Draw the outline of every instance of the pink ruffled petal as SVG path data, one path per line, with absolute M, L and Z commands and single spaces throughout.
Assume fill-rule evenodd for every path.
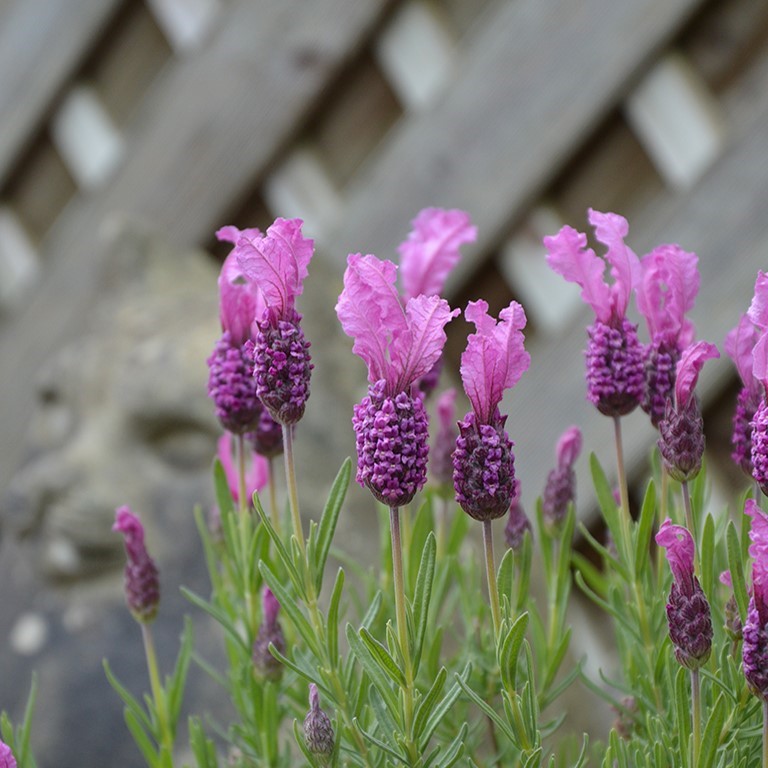
M 720 583 L 728 587 L 732 587 L 732 579 L 730 570 L 725 570 L 720 573 L 719 578 Z
M 403 293 L 406 300 L 422 294 L 430 296 L 441 294 L 448 276 L 460 259 L 460 245 L 475 241 L 477 234 L 476 228 L 472 225 L 468 214 L 460 210 L 448 210 L 437 208 L 428 208 L 421 211 L 412 222 L 413 228 L 408 237 L 399 247 L 400 261 L 400 274 L 403 287 Z
M 694 306 L 700 283 L 696 254 L 682 250 L 677 244 L 660 245 L 641 260 L 642 275 L 637 287 L 637 303 L 639 311 L 646 319 L 650 335 L 654 337 L 662 333 L 669 333 L 678 338 L 681 348 L 689 344 L 693 337 L 693 324 L 684 317 Z
M 306 238 L 301 233 L 302 220 L 278 218 L 268 229 L 265 237 L 256 237 L 243 233 L 237 242 L 236 250 L 239 262 L 244 274 L 258 285 L 270 310 L 280 317 L 294 307 L 295 298 L 303 292 L 303 282 L 308 272 L 308 266 L 314 251 L 314 243 L 312 239 Z
M 452 387 L 444 391 L 438 398 L 436 404 L 436 410 L 441 429 L 444 431 L 455 429 L 456 421 L 456 410 L 457 390 Z
M 452 311 L 446 300 L 435 295 L 431 296 L 421 295 L 408 300 L 405 309 L 407 327 L 405 331 L 394 334 L 390 348 L 390 369 L 386 378 L 389 390 L 393 392 L 406 391 L 412 383 L 429 372 L 440 357 L 446 340 L 444 326 L 461 312 L 457 309 Z
M 754 295 L 748 311 L 749 317 L 756 326 L 763 330 L 768 329 L 768 274 L 759 270 L 756 280 L 754 290 Z
M 530 365 L 530 356 L 524 348 L 524 337 L 522 330 L 526 324 L 526 317 L 522 306 L 514 301 L 500 312 L 498 323 L 488 315 L 488 305 L 484 300 L 468 303 L 465 313 L 466 320 L 475 324 L 477 332 L 469 335 L 466 348 L 462 355 L 460 371 L 465 391 L 480 423 L 489 423 L 503 396 L 504 390 L 513 387 Z
M 610 289 L 612 308 L 615 317 L 625 317 L 633 286 L 639 282 L 641 273 L 639 260 L 635 253 L 623 242 L 628 233 L 628 224 L 625 218 L 615 213 L 604 213 L 589 209 L 588 219 L 595 229 L 596 238 L 607 247 L 606 260 L 611 266 L 611 274 L 615 280 Z
M 673 524 L 668 517 L 660 528 L 655 538 L 656 543 L 667 550 L 666 555 L 674 578 L 681 590 L 687 593 L 692 592 L 694 568 L 694 543 L 691 534 L 685 527 Z
M 762 599 L 763 605 L 768 605 L 768 516 L 760 508 L 753 499 L 748 499 L 745 504 L 745 512 L 752 520 L 749 534 L 751 542 L 748 553 L 753 560 L 753 587 L 755 591 Z
M 257 239 L 263 236 L 261 232 L 258 228 L 246 228 L 241 230 L 236 227 L 231 225 L 227 225 L 216 231 L 216 238 L 221 242 L 228 242 L 235 246 L 242 235 L 250 239 Z
M 230 333 L 232 343 L 239 346 L 255 335 L 256 322 L 261 319 L 265 308 L 263 296 L 257 285 L 244 275 L 237 258 L 236 250 L 234 248 L 224 261 L 218 280 L 220 303 L 220 318 L 222 329 Z M 237 230 L 233 226 L 226 229 Z
M 752 372 L 756 381 L 762 384 L 763 392 L 768 393 L 768 331 L 760 336 L 755 344 L 753 351 L 753 361 Z
M 217 455 L 223 467 L 233 499 L 237 503 L 239 499 L 239 482 L 238 471 L 233 453 L 234 448 L 232 439 L 229 434 L 223 434 L 217 442 Z M 268 460 L 252 451 L 252 461 L 246 467 L 245 487 L 248 500 L 252 498 L 253 494 L 262 490 L 267 485 L 269 478 Z
M 753 350 L 760 335 L 758 330 L 746 314 L 743 314 L 740 319 L 738 325 L 728 333 L 725 339 L 724 348 L 733 361 L 745 387 L 749 389 L 752 394 L 756 395 L 760 394 L 759 382 L 755 379 L 753 372 Z
M 368 378 L 371 384 L 381 379 L 389 379 L 389 347 L 395 335 L 407 333 L 405 312 L 394 286 L 397 268 L 392 262 L 382 261 L 371 255 L 350 254 L 348 258 L 348 265 L 344 275 L 344 287 L 336 306 L 336 311 L 344 332 L 354 340 L 353 352 L 363 359 L 368 367 Z
M 559 467 L 569 467 L 573 465 L 580 454 L 582 447 L 582 433 L 578 427 L 572 426 L 565 431 L 559 439 L 556 448 L 556 453 L 557 463 Z
M 706 360 L 719 358 L 720 354 L 716 345 L 703 341 L 699 341 L 687 347 L 682 353 L 676 369 L 676 379 L 675 390 L 676 406 L 679 412 L 685 409 L 696 385 L 699 374 Z
M 582 288 L 581 298 L 592 307 L 598 320 L 607 323 L 611 318 L 612 307 L 610 287 L 604 281 L 605 264 L 587 245 L 586 235 L 568 226 L 564 226 L 557 235 L 545 237 L 543 243 L 548 252 L 546 258 L 547 262 L 552 269 L 570 282 L 574 282 Z

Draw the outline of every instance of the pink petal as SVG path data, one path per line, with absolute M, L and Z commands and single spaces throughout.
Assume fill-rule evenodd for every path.
M 467 320 L 475 324 L 477 332 L 469 335 L 466 348 L 462 355 L 460 371 L 465 391 L 480 422 L 489 423 L 503 396 L 504 390 L 513 387 L 530 365 L 530 355 L 524 350 L 524 337 L 522 330 L 526 324 L 526 317 L 522 306 L 514 301 L 501 312 L 498 324 L 487 314 L 488 306 L 484 300 L 468 303 L 465 315 Z
M 217 442 L 217 454 L 225 473 L 233 500 L 237 503 L 239 499 L 239 483 L 238 470 L 235 463 L 234 446 L 233 440 L 229 434 L 223 434 Z M 247 498 L 249 502 L 254 493 L 261 491 L 267 485 L 269 478 L 268 461 L 262 456 L 251 451 L 251 463 L 246 462 L 246 470 L 245 485 Z
M 227 225 L 216 231 L 216 238 L 221 242 L 228 242 L 235 246 L 242 235 L 250 239 L 257 239 L 263 236 L 261 232 L 258 228 L 248 228 L 241 230 L 236 227 L 231 225 Z
M 768 274 L 759 270 L 756 280 L 754 290 L 754 295 L 748 311 L 749 317 L 755 325 L 764 330 L 768 329 Z
M 638 309 L 647 321 L 649 332 L 652 337 L 662 333 L 670 333 L 680 340 L 680 349 L 692 342 L 693 326 L 684 315 L 693 308 L 700 283 L 700 278 L 697 266 L 698 258 L 696 254 L 684 251 L 677 245 L 660 245 L 644 257 L 641 263 L 642 273 L 641 279 L 637 287 L 637 301 Z
M 765 392 L 768 393 L 768 331 L 761 335 L 755 344 L 753 351 L 753 363 L 752 372 L 755 380 L 762 384 Z
M 595 229 L 596 238 L 607 247 L 606 260 L 611 266 L 611 272 L 614 282 L 610 289 L 612 310 L 615 317 L 625 317 L 633 286 L 640 281 L 640 265 L 638 257 L 623 241 L 628 232 L 628 224 L 625 218 L 615 213 L 602 213 L 589 208 L 588 219 Z
M 581 298 L 592 307 L 598 320 L 607 323 L 611 318 L 612 307 L 610 287 L 604 281 L 605 264 L 587 245 L 586 235 L 568 226 L 564 226 L 557 235 L 545 237 L 543 243 L 548 252 L 546 258 L 547 262 L 552 269 L 570 282 L 578 284 L 582 289 Z
M 408 300 L 405 308 L 407 328 L 404 332 L 394 333 L 390 349 L 390 370 L 386 378 L 390 392 L 406 391 L 411 384 L 429 372 L 440 357 L 446 340 L 444 326 L 461 311 L 457 309 L 452 311 L 446 300 L 435 295 L 431 296 L 421 295 Z
M 572 426 L 565 431 L 558 440 L 556 451 L 557 463 L 559 467 L 565 467 L 572 466 L 578 458 L 582 448 L 582 433 L 578 427 Z
M 694 543 L 691 534 L 685 527 L 673 524 L 668 517 L 662 525 L 655 537 L 656 543 L 667 550 L 666 555 L 674 578 L 680 589 L 687 593 L 692 592 L 693 584 L 692 580 L 694 571 Z
M 762 599 L 763 605 L 768 605 L 768 517 L 753 499 L 748 499 L 745 504 L 745 514 L 752 518 L 749 535 L 751 542 L 748 553 L 753 560 L 753 587 L 755 591 Z
M 436 295 L 441 294 L 448 276 L 460 259 L 461 255 L 459 249 L 462 244 L 475 241 L 477 233 L 476 227 L 472 225 L 468 214 L 460 210 L 448 210 L 437 208 L 428 208 L 421 211 L 412 222 L 413 229 L 398 249 L 400 256 L 400 272 L 405 300 L 420 295 Z
M 730 570 L 725 570 L 720 573 L 719 578 L 720 583 L 728 587 L 732 587 L 732 579 Z
M 759 384 L 753 373 L 753 351 L 760 334 L 758 330 L 746 314 L 743 314 L 740 319 L 738 325 L 728 333 L 725 339 L 724 348 L 733 361 L 744 385 L 755 395 L 760 395 Z
M 457 392 L 455 388 L 451 387 L 443 392 L 438 398 L 436 404 L 436 409 L 441 428 L 444 432 L 455 428 L 456 416 L 456 406 Z
M 699 341 L 687 347 L 682 353 L 676 369 L 676 379 L 675 390 L 676 406 L 679 412 L 685 409 L 696 385 L 699 374 L 706 360 L 721 357 L 716 345 L 703 341 Z
M 262 318 L 265 307 L 263 296 L 256 283 L 246 278 L 238 262 L 236 249 L 233 249 L 224 261 L 218 280 L 220 303 L 220 319 L 223 330 L 229 331 L 233 344 L 240 346 L 249 338 L 254 338 L 257 321 Z
M 267 306 L 279 317 L 285 316 L 286 312 L 294 307 L 295 297 L 303 292 L 303 282 L 308 272 L 308 266 L 314 251 L 313 239 L 305 238 L 301 232 L 302 220 L 278 218 L 268 229 L 265 237 L 256 237 L 243 233 L 238 240 L 236 248 L 239 262 L 244 274 L 259 286 Z
M 350 254 L 348 258 L 348 265 L 344 275 L 344 287 L 336 306 L 336 312 L 345 333 L 354 339 L 353 352 L 365 361 L 369 369 L 368 380 L 373 383 L 381 379 L 388 379 L 389 367 L 389 347 L 394 335 L 407 332 L 405 312 L 394 287 L 397 267 L 390 261 L 382 261 L 371 255 Z

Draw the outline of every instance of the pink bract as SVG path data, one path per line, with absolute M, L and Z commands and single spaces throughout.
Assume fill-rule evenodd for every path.
M 694 331 L 692 323 L 686 319 L 685 314 L 693 309 L 700 284 L 700 277 L 697 266 L 698 258 L 695 253 L 688 252 L 673 243 L 659 246 L 644 257 L 641 262 L 642 276 L 636 290 L 637 307 L 646 320 L 651 338 L 663 334 L 668 334 L 678 339 L 681 348 L 691 343 Z
M 506 390 L 513 387 L 530 365 L 530 356 L 524 348 L 524 336 L 522 331 L 527 321 L 523 307 L 514 301 L 500 312 L 498 322 L 488 314 L 488 304 L 483 300 L 468 303 L 465 313 L 466 320 L 475 324 L 476 332 L 469 335 L 466 348 L 461 357 L 460 372 L 465 391 L 480 423 L 489 424 Z
M 233 442 L 230 434 L 224 434 L 219 439 L 217 445 L 217 454 L 224 470 L 233 499 L 237 504 L 239 500 L 239 485 L 238 470 L 235 464 L 233 452 Z M 246 495 L 249 502 L 255 492 L 261 491 L 267 484 L 269 480 L 268 460 L 252 451 L 252 460 L 249 466 L 246 461 L 246 472 L 245 483 Z
M 768 392 L 768 332 L 764 332 L 758 339 L 754 346 L 752 354 L 753 360 L 752 372 L 755 379 L 763 385 L 764 392 Z
M 704 341 L 700 341 L 688 346 L 682 353 L 677 365 L 675 389 L 676 406 L 679 413 L 685 409 L 696 385 L 699 374 L 706 360 L 721 357 L 716 345 Z
M 450 388 L 441 393 L 437 400 L 436 409 L 440 424 L 443 429 L 454 429 L 456 425 L 456 407 L 457 392 L 455 388 Z
M 17 763 L 10 747 L 0 740 L 0 768 L 17 768 Z
M 745 504 L 745 512 L 752 520 L 749 534 L 751 542 L 748 553 L 753 560 L 753 588 L 755 592 L 761 598 L 763 606 L 768 606 L 768 516 L 760 508 L 753 499 L 748 499 Z
M 308 266 L 314 251 L 314 241 L 303 236 L 301 231 L 302 219 L 278 219 L 268 228 L 265 237 L 254 234 L 258 230 L 244 231 L 238 239 L 236 248 L 237 258 L 244 275 L 257 284 L 272 317 L 284 317 L 294 306 L 296 297 L 302 293 L 304 280 L 308 273 Z
M 441 294 L 448 276 L 461 258 L 460 245 L 475 241 L 478 231 L 471 223 L 469 215 L 461 210 L 449 210 L 437 208 L 426 208 L 421 211 L 412 222 L 412 230 L 405 241 L 399 246 L 400 262 L 400 275 L 405 299 L 413 298 L 419 295 L 437 295 Z
M 661 526 L 655 537 L 656 543 L 667 550 L 666 555 L 674 578 L 680 589 L 688 594 L 693 590 L 694 558 L 694 543 L 691 534 L 685 527 L 673 524 L 668 517 Z
M 573 465 L 581 452 L 582 446 L 582 433 L 578 427 L 572 426 L 565 431 L 559 439 L 556 448 L 556 453 L 557 463 L 560 467 Z
M 760 334 L 758 330 L 746 314 L 743 314 L 740 319 L 738 325 L 728 333 L 725 339 L 724 348 L 733 361 L 745 387 L 755 396 L 761 396 L 760 385 L 753 372 L 753 351 Z
M 578 284 L 582 289 L 581 298 L 592 307 L 598 320 L 609 325 L 625 317 L 632 289 L 640 277 L 640 264 L 636 254 L 623 242 L 629 229 L 626 219 L 614 213 L 603 213 L 589 209 L 588 219 L 595 229 L 596 238 L 607 247 L 605 259 L 611 267 L 610 271 L 614 281 L 610 286 L 604 279 L 605 262 L 587 245 L 587 236 L 568 226 L 563 227 L 557 235 L 544 238 L 544 244 L 548 251 L 547 261 L 551 268 L 569 281 Z
M 751 321 L 759 328 L 763 330 L 768 330 L 768 274 L 759 270 L 754 287 L 754 295 L 747 313 Z
M 362 358 L 368 367 L 368 378 L 371 383 L 381 380 L 385 381 L 388 396 L 407 390 L 412 383 L 430 371 L 440 356 L 446 340 L 444 327 L 460 310 L 452 311 L 446 301 L 436 296 L 419 296 L 408 300 L 404 308 L 394 287 L 397 268 L 392 262 L 380 260 L 371 255 L 350 254 L 344 277 L 344 288 L 335 307 L 344 332 L 354 339 L 353 352 Z

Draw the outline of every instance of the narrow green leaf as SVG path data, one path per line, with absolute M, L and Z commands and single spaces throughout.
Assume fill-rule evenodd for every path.
M 281 563 L 285 568 L 298 594 L 303 594 L 304 586 L 299 573 L 296 568 L 294 561 L 284 544 L 281 538 L 275 530 L 259 499 L 258 494 L 254 494 L 253 503 L 263 525 L 276 549 Z
M 523 768 L 539 768 L 542 752 L 542 748 L 538 747 L 532 752 L 528 755 L 522 764 Z
M 726 531 L 726 542 L 729 568 L 734 592 L 742 623 L 746 621 L 749 601 L 744 572 L 742 550 L 733 521 L 729 521 Z
M 338 472 L 330 491 L 317 531 L 317 545 L 315 551 L 315 590 L 319 594 L 321 590 L 324 571 L 328 555 L 337 525 L 340 512 L 349 486 L 351 475 L 351 459 L 347 456 Z
M 444 686 L 447 674 L 445 667 L 442 667 L 426 695 L 420 701 L 415 714 L 413 730 L 413 738 L 418 740 L 420 737 L 434 706 L 437 702 Z M 425 743 L 422 748 L 426 747 Z
M 599 506 L 613 538 L 617 542 L 621 540 L 621 528 L 619 518 L 619 510 L 613 495 L 613 490 L 596 455 L 591 452 L 590 457 L 590 467 L 594 486 Z
M 497 573 L 497 587 L 500 599 L 503 603 L 503 596 L 506 596 L 512 605 L 512 598 L 515 582 L 515 554 L 513 550 L 508 548 L 505 552 L 499 565 Z
M 153 726 L 148 716 L 140 703 L 117 679 L 112 672 L 107 660 L 105 659 L 102 663 L 107 678 L 111 686 L 120 697 L 124 703 L 127 710 L 131 712 L 139 723 L 148 731 L 152 732 Z
M 529 595 L 533 546 L 532 536 L 528 530 L 524 534 L 522 545 L 518 553 L 517 558 L 519 563 L 518 574 L 517 598 L 515 608 L 517 613 L 522 612 L 527 607 Z
M 560 640 L 552 651 L 547 660 L 546 671 L 541 691 L 546 692 L 553 683 L 562 662 L 568 649 L 572 632 L 570 626 L 562 635 Z
M 422 553 L 428 536 L 434 530 L 434 521 L 430 501 L 424 501 L 419 507 L 414 517 L 406 552 L 410 553 L 409 562 L 405 564 L 408 590 L 414 591 L 419 568 L 421 564 L 420 557 L 417 558 L 418 553 Z
M 638 631 L 637 627 L 630 623 L 625 615 L 619 611 L 608 601 L 601 598 L 587 586 L 581 574 L 577 572 L 574 577 L 577 584 L 584 594 L 597 605 L 614 617 L 614 619 L 641 645 L 643 641 Z
M 654 481 L 650 481 L 647 487 L 636 530 L 635 551 L 635 574 L 637 580 L 642 580 L 646 571 L 649 557 L 651 533 L 655 516 L 655 507 L 656 493 Z
M 197 768 L 217 768 L 218 764 L 214 742 L 207 738 L 204 732 L 199 718 L 195 717 L 190 717 L 188 723 L 190 745 L 196 760 Z
M 704 521 L 703 529 L 701 534 L 700 555 L 701 577 L 701 585 L 705 595 L 710 596 L 714 595 L 715 576 L 714 572 L 715 564 L 715 547 L 714 543 L 715 535 L 715 528 L 714 521 L 711 515 L 707 514 Z
M 392 657 L 386 647 L 377 641 L 365 627 L 360 629 L 359 635 L 374 660 L 383 671 L 398 685 L 405 690 L 406 687 L 406 680 L 403 672 Z
M 235 509 L 235 505 L 225 471 L 219 458 L 215 458 L 213 465 L 214 491 L 216 503 L 222 516 Z
M 398 711 L 397 699 L 387 676 L 351 624 L 346 625 L 346 635 L 350 648 L 365 671 L 384 699 L 391 712 L 395 715 Z
M 677 672 L 675 680 L 675 712 L 677 728 L 679 753 L 683 763 L 682 768 L 688 768 L 689 754 L 688 746 L 690 737 L 690 696 L 687 683 L 688 672 L 685 668 L 680 667 Z
M 187 616 L 184 623 L 184 629 L 182 633 L 180 647 L 173 673 L 166 686 L 168 698 L 168 704 L 172 726 L 175 731 L 178 720 L 184 693 L 194 642 L 193 629 L 191 619 Z
M 374 736 L 369 732 L 365 730 L 356 717 L 353 721 L 354 724 L 369 741 L 391 757 L 406 766 L 410 766 L 409 760 L 404 756 L 394 751 L 391 747 Z
M 581 575 L 590 588 L 602 598 L 604 598 L 608 590 L 608 581 L 602 571 L 598 569 L 585 557 L 577 550 L 572 551 L 571 560 L 572 565 Z
M 379 727 L 384 733 L 389 743 L 398 736 L 402 736 L 402 727 L 395 720 L 387 707 L 385 702 L 378 690 L 374 685 L 370 685 L 368 691 L 368 696 L 369 702 L 377 721 Z
M 495 724 L 508 740 L 520 748 L 519 742 L 509 726 L 487 702 L 482 698 L 458 675 L 455 676 L 457 682 L 463 691 L 478 708 Z
M 452 768 L 459 760 L 463 756 L 465 749 L 465 743 L 468 730 L 468 724 L 464 723 L 454 740 L 449 744 L 441 758 L 437 764 L 438 768 Z
M 455 507 L 446 549 L 446 554 L 451 555 L 458 555 L 458 554 L 470 528 L 470 517 L 462 511 Z
M 435 535 L 430 531 L 426 537 L 416 581 L 413 603 L 412 607 L 415 627 L 415 640 L 413 648 L 414 677 L 418 671 L 427 625 L 435 569 L 436 549 L 436 542 Z
M 251 650 L 236 628 L 223 611 L 211 603 L 182 585 L 179 589 L 185 598 L 215 619 L 226 631 L 228 636 L 234 640 L 246 653 L 250 654 Z
M 377 591 L 372 600 L 366 613 L 361 622 L 361 627 L 364 627 L 369 630 L 378 615 L 380 610 L 382 599 L 382 595 L 380 591 Z
M 528 624 L 529 614 L 525 612 L 519 616 L 512 626 L 501 644 L 498 659 L 502 681 L 507 690 L 515 690 L 517 681 L 517 670 L 519 654 Z
M 721 693 L 718 697 L 708 719 L 702 736 L 699 761 L 699 768 L 711 768 L 714 762 L 725 720 L 726 714 L 726 697 Z
M 345 579 L 344 570 L 339 567 L 330 600 L 327 619 L 327 640 L 329 657 L 333 664 L 338 657 L 338 625 L 340 605 Z
M 150 768 L 159 764 L 159 755 L 155 747 L 139 721 L 131 710 L 127 708 L 124 711 L 124 718 L 127 726 L 136 744 Z

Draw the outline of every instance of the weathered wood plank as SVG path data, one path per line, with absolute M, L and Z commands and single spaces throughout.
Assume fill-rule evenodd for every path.
M 0 11 L 0 109 L 0 184 L 4 181 L 18 153 L 40 122 L 63 83 L 70 78 L 95 39 L 123 0 L 13 0 Z
M 11 434 L 21 434 L 35 395 L 28 383 L 48 355 L 81 327 L 90 299 L 98 284 L 98 266 L 102 250 L 99 234 L 113 212 L 141 217 L 168 237 L 186 244 L 207 241 L 231 208 L 299 128 L 303 120 L 347 58 L 352 55 L 388 5 L 388 0 L 327 0 L 308 4 L 302 0 L 272 0 L 258 3 L 242 0 L 230 4 L 206 47 L 198 55 L 176 61 L 156 81 L 132 123 L 126 126 L 126 162 L 98 195 L 74 200 L 51 230 L 43 247 L 49 268 L 39 288 L 13 323 L 25 329 L 24 337 L 7 331 L 0 338 L 0 388 L 7 402 L 15 403 L 3 427 Z M 19 458 L 11 456 L 0 463 L 0 487 Z

